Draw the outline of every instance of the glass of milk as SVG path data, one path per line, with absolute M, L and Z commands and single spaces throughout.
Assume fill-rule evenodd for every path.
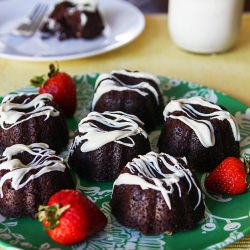
M 217 53 L 226 51 L 233 47 L 236 42 L 240 28 L 242 10 L 244 4 L 244 0 L 169 0 L 168 17 L 168 26 L 170 35 L 175 44 L 179 47 L 190 52 L 201 53 Z

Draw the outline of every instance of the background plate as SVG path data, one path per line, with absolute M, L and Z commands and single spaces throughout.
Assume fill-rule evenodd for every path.
M 217 249 L 232 243 L 250 233 L 250 219 L 249 215 L 250 193 L 249 191 L 241 195 L 233 196 L 212 196 L 208 194 L 204 186 L 204 179 L 206 174 L 197 173 L 204 195 L 204 199 L 206 206 L 206 219 L 192 231 L 177 233 L 171 236 L 163 234 L 156 236 L 144 236 L 136 231 L 128 229 L 118 224 L 110 212 L 109 202 L 111 197 L 112 183 L 108 182 L 104 183 L 90 182 L 80 179 L 73 173 L 78 189 L 88 196 L 91 200 L 97 204 L 106 215 L 108 219 L 108 224 L 103 232 L 97 234 L 86 241 L 78 245 L 66 247 L 61 246 L 53 242 L 46 234 L 43 230 L 40 222 L 28 218 L 16 219 L 6 219 L 0 215 L 0 247 L 12 247 L 32 249 L 89 249 L 93 250 L 110 249 L 165 249 L 170 250 L 174 249 L 183 250 L 190 249 L 194 250 L 203 249 Z M 215 103 L 225 105 L 236 118 L 239 124 L 241 133 L 241 148 L 242 152 L 250 153 L 250 108 L 236 100 L 226 95 L 210 89 L 188 82 L 161 77 L 161 88 L 164 94 L 165 104 L 172 99 L 185 98 L 200 95 Z M 94 84 L 98 74 L 84 75 L 74 77 L 77 86 L 78 100 L 78 107 L 74 118 L 67 120 L 71 130 L 75 130 L 79 121 L 89 113 L 91 101 L 93 97 Z M 160 132 L 160 128 L 150 133 L 150 139 L 153 150 L 157 150 L 155 146 Z M 31 87 L 18 91 L 27 92 L 36 92 L 36 88 Z M 65 150 L 61 155 L 67 159 L 68 150 Z M 71 141 L 73 134 L 71 133 Z
M 128 2 L 117 0 L 99 0 L 99 9 L 103 18 L 105 27 L 104 31 L 102 35 L 92 40 L 76 39 L 70 39 L 63 41 L 59 41 L 54 37 L 45 40 L 41 39 L 41 33 L 38 32 L 30 38 L 17 37 L 12 35 L 1 35 L 15 28 L 23 19 L 23 18 L 28 16 L 37 2 L 45 2 L 49 4 L 51 9 L 58 0 L 22 0 L 22 7 L 19 9 L 20 0 L 9 0 L 7 1 L 0 2 L 0 56 L 6 58 L 29 61 L 40 61 L 67 60 L 88 57 L 104 53 L 123 46 L 136 38 L 143 31 L 145 24 L 145 20 L 143 15 L 138 9 Z

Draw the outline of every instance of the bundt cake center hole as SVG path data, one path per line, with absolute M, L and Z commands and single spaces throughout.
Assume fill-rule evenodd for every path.
M 125 75 L 114 73 L 112 76 L 113 80 L 122 85 L 123 86 L 125 86 L 129 88 L 133 88 L 134 85 L 137 85 L 143 82 L 147 82 L 150 83 L 151 81 L 152 80 L 142 78 L 130 77 L 132 76 Z
M 130 126 L 128 125 L 122 125 L 123 122 L 127 122 L 124 120 L 119 120 L 119 123 L 112 124 L 112 122 L 111 122 L 108 124 L 104 124 L 104 123 L 93 120 L 89 120 L 88 122 L 92 124 L 96 127 L 103 131 L 108 132 L 118 130 L 128 131 L 130 130 Z M 109 118 L 108 116 L 106 117 L 112 120 L 115 121 L 113 117 L 109 116 Z

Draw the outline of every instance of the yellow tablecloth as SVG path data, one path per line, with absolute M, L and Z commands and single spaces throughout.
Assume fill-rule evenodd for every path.
M 250 14 L 244 14 L 243 19 L 242 26 L 237 44 L 234 49 L 223 54 L 201 55 L 193 54 L 182 51 L 175 47 L 170 38 L 167 29 L 167 15 L 156 15 L 146 16 L 146 27 L 143 33 L 133 42 L 121 48 L 111 52 L 91 58 L 60 62 L 60 68 L 65 71 L 73 75 L 78 74 L 109 71 L 115 69 L 124 69 L 139 70 L 153 73 L 159 75 L 173 77 L 198 83 L 215 89 L 228 94 L 249 106 L 250 106 L 250 100 L 249 96 L 250 92 Z M 47 72 L 48 68 L 48 63 L 39 63 L 15 61 L 4 59 L 0 59 L 0 95 L 24 86 L 29 84 L 30 78 L 34 75 L 38 75 Z M 248 236 L 224 249 L 250 249 L 250 236 Z
M 228 94 L 250 106 L 250 99 L 248 95 L 250 94 L 250 14 L 243 16 L 242 27 L 237 45 L 233 50 L 223 54 L 201 55 L 193 54 L 182 51 L 175 47 L 170 38 L 167 29 L 167 19 L 166 15 L 154 15 L 146 17 L 146 27 L 142 35 L 130 44 L 111 52 L 91 58 L 68 61 L 60 63 L 61 68 L 71 74 L 81 74 L 85 73 L 109 71 L 115 69 L 127 69 L 147 71 L 160 75 L 178 78 L 198 83 L 218 90 Z M 43 63 L 25 62 L 0 59 L 0 95 L 28 84 L 32 75 L 42 74 L 48 70 L 48 63 Z

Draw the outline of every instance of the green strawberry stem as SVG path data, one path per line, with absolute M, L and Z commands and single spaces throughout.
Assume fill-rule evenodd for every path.
M 61 208 L 59 204 L 55 204 L 51 206 L 46 206 L 40 205 L 38 211 L 39 211 L 37 215 L 38 220 L 42 222 L 43 221 L 45 220 L 50 223 L 49 224 L 49 225 L 43 228 L 46 230 L 52 230 L 59 224 L 59 220 L 61 216 L 70 206 L 71 205 L 66 205 L 62 207 Z
M 56 75 L 59 71 L 59 66 L 57 63 L 56 67 L 54 64 L 50 64 L 49 66 L 50 72 L 49 70 L 48 77 L 50 78 Z
M 47 75 L 34 76 L 30 81 L 33 86 L 38 87 L 42 86 L 52 77 L 56 75 L 59 71 L 59 66 L 57 63 L 56 67 L 54 64 L 50 64 L 49 67 L 49 71 Z

